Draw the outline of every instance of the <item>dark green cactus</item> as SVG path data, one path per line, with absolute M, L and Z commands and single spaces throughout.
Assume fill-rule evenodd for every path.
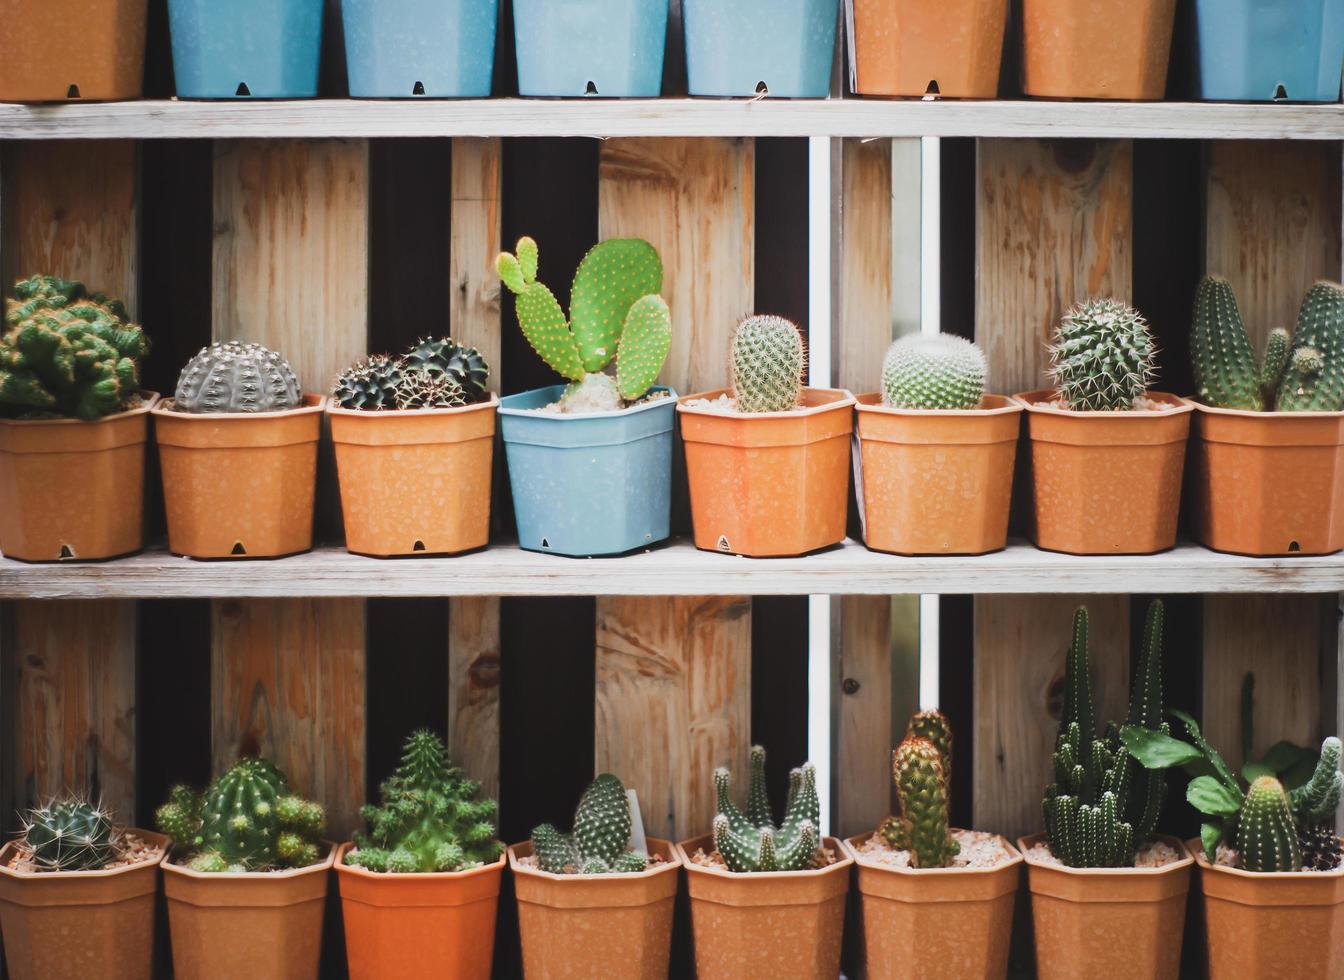
M 149 343 L 141 327 L 128 322 L 124 304 L 98 293 L 89 294 L 82 283 L 49 276 L 36 276 L 15 284 L 15 297 L 8 302 L 5 333 L 0 339 L 0 412 L 10 417 L 66 417 L 90 421 L 124 410 L 139 394 L 139 363 L 148 353 Z
M 300 406 L 302 394 L 297 377 L 288 362 L 277 353 L 259 344 L 230 341 L 203 348 L 181 371 L 175 394 L 174 409 L 188 413 L 257 413 L 290 410 Z
M 23 840 L 36 866 L 44 871 L 88 871 L 101 869 L 117 857 L 121 837 L 115 830 L 111 815 L 104 809 L 79 800 L 52 801 L 27 812 L 22 821 Z
M 1301 871 L 1302 861 L 1292 810 L 1288 795 L 1279 781 L 1271 776 L 1261 776 L 1254 781 L 1247 792 L 1238 819 L 1237 846 L 1242 865 L 1246 870 L 1256 872 L 1281 871 Z
M 883 404 L 897 409 L 952 410 L 975 409 L 981 403 L 988 367 L 983 353 L 973 342 L 951 334 L 924 335 L 916 334 L 900 338 L 891 345 L 884 359 L 882 376 Z
M 1073 411 L 1127 411 L 1133 408 L 1135 400 L 1146 392 L 1155 374 L 1156 346 L 1143 315 L 1115 299 L 1095 299 L 1076 305 L 1065 313 L 1056 329 L 1049 351 L 1051 358 L 1050 375 L 1064 406 Z
M 357 410 L 390 410 L 396 408 L 398 391 L 403 379 L 403 361 L 384 355 L 374 355 L 355 363 L 338 376 L 333 391 L 333 397 L 341 408 Z
M 736 407 L 741 413 L 759 413 L 788 411 L 798 406 L 806 366 L 803 340 L 797 325 L 780 316 L 757 315 L 744 319 L 738 326 L 733 336 L 731 350 L 731 370 Z
M 820 807 L 815 784 L 815 767 L 809 762 L 791 771 L 788 795 L 783 820 L 776 828 L 770 809 L 764 781 L 764 749 L 754 745 L 751 750 L 751 776 L 748 794 L 748 812 L 744 814 L 731 799 L 731 779 L 727 769 L 720 768 L 714 773 L 718 811 L 713 822 L 713 839 L 715 847 L 729 869 L 738 873 L 797 870 L 812 867 L 817 859 L 819 844 Z
M 488 398 L 487 386 L 490 375 L 490 366 L 476 348 L 457 344 L 450 336 L 439 339 L 422 338 L 406 352 L 401 361 L 408 372 L 422 371 L 434 375 L 447 375 L 461 389 L 463 404 L 473 404 Z
M 1305 295 L 1292 341 L 1292 349 L 1279 386 L 1276 407 L 1280 411 L 1344 411 L 1344 285 L 1322 281 L 1313 285 Z
M 406 371 L 398 385 L 395 398 L 395 407 L 400 410 L 460 407 L 469 403 L 461 386 L 451 374 L 421 371 Z
M 1305 784 L 1289 792 L 1294 818 L 1300 823 L 1309 825 L 1333 820 L 1339 807 L 1344 787 L 1344 773 L 1340 772 L 1341 741 L 1332 735 L 1323 741 L 1318 762 L 1312 775 Z
M 1258 363 L 1230 283 L 1222 277 L 1208 276 L 1201 281 L 1196 296 L 1190 342 L 1191 362 L 1199 397 L 1205 404 L 1220 408 L 1260 411 L 1271 407 L 1289 352 L 1289 339 L 1286 331 L 1276 330 L 1270 334 L 1263 359 Z
M 918 868 L 949 867 L 961 847 L 950 835 L 948 824 L 949 790 L 951 771 L 934 742 L 908 733 L 893 754 L 893 773 L 900 804 L 900 813 L 887 821 L 885 834 L 889 843 L 897 849 L 911 851 L 911 866 Z
M 627 792 L 619 778 L 610 774 L 601 774 L 591 783 L 582 796 L 575 814 L 573 834 L 563 834 L 550 824 L 543 824 L 534 830 L 532 836 L 533 851 L 541 870 L 555 874 L 590 874 L 635 873 L 646 870 L 649 862 L 647 855 L 629 849 L 633 822 Z

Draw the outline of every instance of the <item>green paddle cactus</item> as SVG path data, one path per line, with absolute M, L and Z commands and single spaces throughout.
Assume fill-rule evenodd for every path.
M 750 751 L 751 771 L 746 814 L 739 810 L 731 797 L 731 779 L 728 769 L 719 768 L 714 775 L 718 810 L 713 822 L 713 844 L 730 871 L 741 873 L 798 870 L 813 867 L 818 858 L 820 810 L 815 781 L 815 767 L 809 762 L 791 771 L 788 795 L 783 820 L 777 827 L 773 820 L 765 787 L 764 763 L 765 753 L 761 746 L 753 746 Z
M 1292 342 L 1293 347 L 1279 385 L 1276 407 L 1280 411 L 1344 411 L 1344 285 L 1321 281 L 1310 287 L 1303 300 Z
M 89 871 L 102 869 L 117 857 L 121 836 L 116 832 L 110 812 L 81 800 L 51 801 L 43 806 L 30 810 L 24 815 L 22 825 L 23 841 L 37 867 L 46 871 Z
M 792 410 L 798 404 L 805 372 L 805 350 L 801 334 L 797 325 L 782 317 L 756 314 L 741 321 L 734 334 L 731 347 L 731 369 L 734 397 L 738 411 L 751 414 Z
M 636 873 L 646 870 L 649 864 L 648 855 L 630 849 L 633 820 L 626 790 L 619 778 L 611 774 L 601 774 L 591 783 L 582 796 L 575 814 L 573 834 L 564 834 L 550 824 L 539 825 L 532 833 L 533 851 L 541 870 L 556 874 L 591 874 Z
M 1155 374 L 1156 346 L 1143 315 L 1116 299 L 1093 299 L 1076 305 L 1065 313 L 1056 329 L 1049 351 L 1051 359 L 1050 374 L 1064 407 L 1074 411 L 1127 411 L 1133 408 L 1135 400 L 1146 392 Z
M 1279 780 L 1271 776 L 1261 776 L 1252 782 L 1242 805 L 1238 822 L 1237 847 L 1242 865 L 1246 870 L 1256 872 L 1281 871 L 1301 871 L 1302 860 L 1289 797 Z
M 977 408 L 984 393 L 987 365 L 983 352 L 973 343 L 961 337 L 946 334 L 928 335 L 915 334 L 901 338 L 891 345 L 885 357 L 882 374 L 883 404 L 897 409 L 962 410 Z

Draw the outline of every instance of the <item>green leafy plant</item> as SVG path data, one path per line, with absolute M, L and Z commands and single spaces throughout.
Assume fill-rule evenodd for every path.
M 977 408 L 984 393 L 987 365 L 983 352 L 973 343 L 958 336 L 946 334 L 929 335 L 915 334 L 898 339 L 890 346 L 884 360 L 882 376 L 883 404 L 897 409 L 962 410 Z
M 731 368 L 734 396 L 737 409 L 745 413 L 781 412 L 795 408 L 799 400 L 805 372 L 805 350 L 801 334 L 797 325 L 782 317 L 756 314 L 741 321 L 734 334 L 731 347 Z
M 1255 676 L 1249 671 L 1243 679 L 1240 710 L 1243 765 L 1241 771 L 1242 778 L 1248 783 L 1263 775 L 1276 776 L 1289 791 L 1303 785 L 1312 775 L 1320 759 L 1320 753 L 1316 750 L 1298 745 L 1290 741 L 1282 740 L 1276 743 L 1258 760 L 1254 759 L 1254 694 Z
M 1065 313 L 1057 327 L 1049 350 L 1051 361 L 1049 372 L 1064 407 L 1076 411 L 1127 411 L 1134 407 L 1135 400 L 1146 392 L 1155 375 L 1156 346 L 1145 319 L 1138 311 L 1115 299 L 1092 299 L 1075 306 Z
M 550 824 L 539 825 L 532 833 L 533 852 L 541 870 L 555 874 L 589 874 L 638 873 L 648 869 L 649 859 L 646 854 L 631 850 L 630 842 L 633 823 L 628 796 L 620 779 L 612 774 L 601 774 L 591 783 L 581 798 L 575 815 L 573 834 L 564 834 Z
M 746 813 L 740 810 L 731 798 L 731 776 L 725 767 L 714 773 L 718 811 L 713 821 L 713 843 L 729 870 L 740 873 L 799 870 L 815 866 L 819 859 L 820 806 L 816 790 L 814 765 L 808 762 L 790 772 L 789 788 L 783 820 L 776 826 L 765 786 L 765 750 L 759 745 L 750 749 L 750 777 Z
M 948 828 L 950 797 L 952 735 L 947 717 L 937 711 L 918 712 L 910 719 L 904 739 L 893 753 L 893 777 L 897 788 L 899 812 L 883 822 L 880 832 L 892 848 L 911 851 L 911 866 L 918 868 L 948 867 L 961 848 L 952 837 Z
M 189 361 L 180 373 L 173 406 L 178 411 L 195 414 L 218 413 L 258 413 L 290 410 L 301 406 L 302 394 L 297 377 L 288 362 L 277 353 L 259 344 L 231 341 L 209 345 Z
M 337 377 L 333 391 L 333 398 L 341 408 L 367 411 L 457 407 L 477 403 L 488 398 L 489 365 L 477 349 L 455 343 L 450 337 L 439 339 L 421 338 L 401 356 L 372 355 L 354 363 Z
M 22 817 L 22 847 L 30 854 L 34 865 L 42 871 L 91 871 L 101 869 L 117 858 L 121 844 L 121 836 L 114 827 L 112 815 L 103 808 L 82 800 L 52 800 L 44 805 L 30 810 Z

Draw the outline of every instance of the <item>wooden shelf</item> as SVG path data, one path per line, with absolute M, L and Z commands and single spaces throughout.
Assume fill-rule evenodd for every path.
M 530 99 L 370 101 L 338 100 L 231 102 L 156 101 L 38 105 L 0 104 L 0 139 L 429 137 L 592 136 L 1042 137 L 1344 140 L 1344 105 L 1054 102 L 1043 101 L 799 100 L 723 100 L 682 98 L 650 100 L 550 100 Z
M 1078 557 L 1039 551 L 1026 543 L 1013 542 L 1005 551 L 987 556 L 911 558 L 872 553 L 855 542 L 803 558 L 753 559 L 702 552 L 682 540 L 641 553 L 617 558 L 573 559 L 500 546 L 461 557 L 382 560 L 351 555 L 340 549 L 326 548 L 286 559 L 200 562 L 155 551 L 107 563 L 30 564 L 0 559 L 0 598 L 98 598 L 449 597 L 511 595 L 727 595 L 875 594 L 1186 593 L 1330 593 L 1344 591 L 1344 555 L 1291 559 L 1255 559 L 1214 553 L 1189 543 L 1155 556 Z

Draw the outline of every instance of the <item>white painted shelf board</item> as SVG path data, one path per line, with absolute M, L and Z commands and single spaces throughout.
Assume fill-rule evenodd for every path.
M 1161 555 L 1078 557 L 1045 552 L 1015 541 L 1004 552 L 978 557 L 903 557 L 873 553 L 852 540 L 831 550 L 800 558 L 752 559 L 700 551 L 684 540 L 618 558 L 575 559 L 523 551 L 514 546 L 495 546 L 477 553 L 449 558 L 371 559 L 330 547 L 280 560 L 196 561 L 156 551 L 104 563 L 27 564 L 0 558 L 0 599 L 119 598 L 411 597 L 522 595 L 759 595 L 846 594 L 1217 593 L 1332 593 L 1344 591 L 1344 556 L 1288 559 L 1256 559 L 1218 554 L 1187 543 Z
M 1182 103 L 1176 102 L 1131 103 L 1024 101 L 940 101 L 863 99 L 785 100 L 672 99 L 638 100 L 569 99 L 559 100 L 505 98 L 482 100 L 346 100 L 199 102 L 178 100 L 36 105 L 0 104 L 0 139 L 432 137 L 589 136 L 1042 137 L 1230 139 L 1344 139 L 1344 105 Z

